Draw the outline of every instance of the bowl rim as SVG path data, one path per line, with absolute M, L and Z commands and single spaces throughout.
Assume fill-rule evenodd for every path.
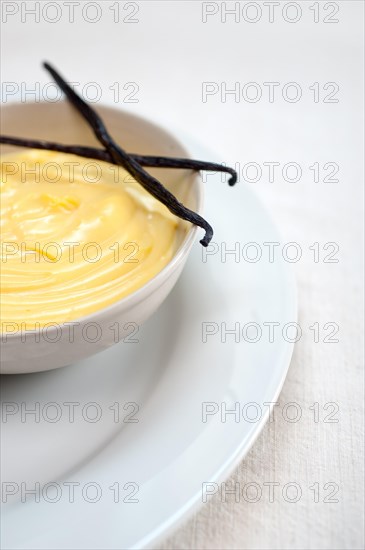
M 110 304 L 87 315 L 59 323 L 55 322 L 50 322 L 36 329 L 23 329 L 19 332 L 7 334 L 0 331 L 0 336 L 5 337 L 5 342 L 9 340 L 15 340 L 27 334 L 29 335 L 36 334 L 43 330 L 45 325 L 50 333 L 68 326 L 73 323 L 77 324 L 86 324 L 90 322 L 95 322 L 95 316 L 107 316 L 115 309 L 126 307 L 140 303 L 146 295 L 162 285 L 164 279 L 166 279 L 189 253 L 195 240 L 195 237 L 199 227 L 192 223 L 183 240 L 168 263 L 155 275 L 140 287 L 122 298 Z M 109 105 L 97 105 L 96 110 L 100 107 L 103 111 L 117 112 L 123 116 L 127 116 L 131 120 L 136 119 L 142 123 L 161 130 L 167 137 L 171 137 L 181 149 L 181 154 L 188 159 L 192 159 L 191 154 L 175 135 L 163 126 L 146 117 L 129 112 L 123 109 L 116 108 Z M 195 210 L 197 213 L 202 214 L 204 201 L 204 186 L 203 186 L 200 171 L 196 171 L 185 169 L 185 172 L 192 172 L 192 183 L 195 189 L 197 206 Z M 26 105 L 23 103 L 15 101 L 1 106 L 1 110 L 10 107 L 14 108 L 18 105 Z M 25 104 L 33 107 L 42 104 L 50 104 L 46 101 L 30 101 Z M 53 104 L 58 105 L 61 103 L 67 104 L 67 101 L 63 100 Z M 2 337 L 0 342 L 4 342 Z

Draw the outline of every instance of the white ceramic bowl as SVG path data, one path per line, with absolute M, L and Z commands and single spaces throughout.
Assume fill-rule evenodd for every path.
M 1 374 L 29 373 L 52 369 L 68 365 L 105 349 L 118 341 L 130 338 L 140 325 L 148 319 L 166 298 L 179 277 L 195 239 L 197 227 L 182 224 L 179 246 L 174 256 L 167 266 L 145 285 L 133 293 L 109 306 L 85 317 L 76 320 L 71 324 L 65 324 L 48 327 L 46 331 L 22 331 L 20 326 L 2 327 L 1 346 Z M 47 103 L 10 104 L 1 109 L 1 133 L 5 135 L 57 141 L 63 143 L 100 146 L 84 120 L 67 102 Z M 96 107 L 114 138 L 128 151 L 136 153 L 166 156 L 188 157 L 188 153 L 174 137 L 159 127 L 143 119 L 113 108 Z M 152 173 L 187 206 L 200 213 L 202 205 L 202 183 L 199 174 L 191 171 L 172 169 L 150 169 Z M 1 145 L 1 154 L 11 152 L 17 148 Z

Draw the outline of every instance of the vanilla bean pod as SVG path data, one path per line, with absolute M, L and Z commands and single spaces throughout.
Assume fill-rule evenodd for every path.
M 130 156 L 136 160 L 141 166 L 166 168 L 189 169 L 196 171 L 204 171 L 221 172 L 231 174 L 228 182 L 231 187 L 237 182 L 237 174 L 235 170 L 217 163 L 202 161 L 198 160 L 172 157 L 146 155 L 142 155 L 130 153 Z M 113 163 L 111 155 L 105 150 L 92 147 L 73 145 L 67 145 L 45 140 L 39 140 L 24 138 L 20 138 L 0 135 L 0 144 L 4 144 L 36 149 L 47 150 L 71 154 L 78 156 L 100 160 Z
M 69 100 L 86 120 L 93 130 L 95 135 L 109 153 L 115 164 L 123 166 L 136 180 L 146 190 L 169 209 L 172 213 L 181 218 L 201 227 L 205 230 L 205 235 L 199 242 L 204 246 L 208 246 L 213 236 L 213 230 L 210 224 L 198 214 L 189 209 L 179 202 L 173 194 L 164 187 L 161 183 L 142 168 L 140 164 L 115 142 L 108 132 L 101 118 L 67 83 L 58 73 L 58 72 L 46 62 L 44 66 L 52 76 L 61 89 Z

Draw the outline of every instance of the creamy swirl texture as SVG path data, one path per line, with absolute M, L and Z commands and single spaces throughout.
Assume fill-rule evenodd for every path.
M 176 249 L 178 219 L 150 195 L 123 169 L 100 161 L 92 161 L 71 155 L 45 151 L 31 150 L 1 157 L 1 304 L 2 322 L 25 323 L 26 330 L 52 323 L 61 323 L 83 317 L 113 303 L 140 288 L 169 263 Z

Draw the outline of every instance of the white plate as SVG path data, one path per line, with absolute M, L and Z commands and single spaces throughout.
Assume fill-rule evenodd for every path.
M 228 249 L 238 242 L 241 250 L 246 242 L 257 242 L 263 250 L 262 260 L 252 263 L 229 255 L 223 263 L 219 252 L 203 262 L 201 245 L 197 242 L 180 281 L 160 310 L 136 334 L 137 343 L 123 343 L 74 366 L 39 374 L 2 377 L 2 402 L 20 410 L 2 421 L 2 479 L 3 501 L 11 487 L 16 494 L 8 497 L 2 511 L 2 546 L 8 548 L 50 549 L 139 548 L 152 545 L 202 501 L 202 483 L 222 481 L 247 452 L 268 418 L 269 408 L 266 404 L 277 400 L 290 362 L 293 344 L 282 337 L 283 325 L 296 321 L 296 294 L 294 281 L 289 266 L 278 253 L 270 264 L 264 242 L 281 242 L 271 219 L 248 187 L 241 183 L 232 189 L 222 183 L 219 176 L 208 176 L 205 213 L 215 230 L 215 243 L 225 241 Z M 263 331 L 261 339 L 254 344 L 254 327 L 236 343 L 234 335 L 227 335 L 226 342 L 221 341 L 221 323 L 231 329 L 238 322 L 241 330 L 247 322 L 256 322 Z M 57 482 L 35 502 L 24 492 L 38 483 Z M 202 421 L 202 403 L 216 403 L 220 412 Z M 21 417 L 21 402 L 29 408 L 39 403 L 40 421 L 29 415 Z M 231 414 L 222 422 L 222 405 L 231 410 L 238 401 L 241 414 L 239 421 Z M 219 332 L 202 341 L 202 322 L 219 328 Z M 265 322 L 280 322 L 272 343 Z M 70 423 L 70 406 L 66 402 L 75 403 L 75 421 Z M 253 402 L 260 406 L 261 415 L 253 422 L 257 409 L 246 405 Z M 92 423 L 86 420 L 98 411 L 102 420 Z M 70 503 L 70 486 L 64 483 L 74 482 L 74 502 Z M 209 153 L 199 150 L 193 156 L 212 158 Z M 115 403 L 119 403 L 120 419 L 115 421 Z M 126 417 L 133 414 L 134 401 L 140 408 L 126 423 Z M 57 413 L 62 418 L 53 424 L 50 419 Z M 252 258 L 255 250 L 251 248 L 246 251 Z M 95 494 L 101 499 L 92 503 Z M 46 501 L 58 497 L 57 503 Z

